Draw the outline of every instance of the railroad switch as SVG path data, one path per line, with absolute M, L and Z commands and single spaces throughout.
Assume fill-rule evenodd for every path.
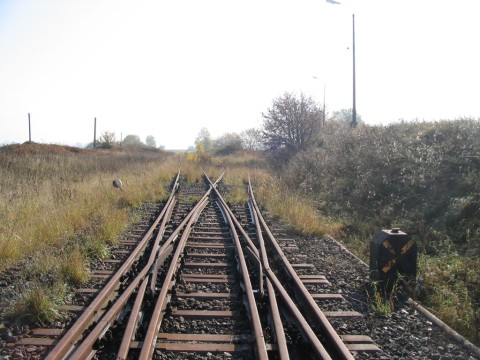
M 417 256 L 417 247 L 411 237 L 397 228 L 389 230 L 383 230 L 378 233 L 371 242 L 370 247 L 370 280 L 379 282 L 382 287 L 386 292 L 390 292 L 401 276 L 407 281 L 416 280 Z

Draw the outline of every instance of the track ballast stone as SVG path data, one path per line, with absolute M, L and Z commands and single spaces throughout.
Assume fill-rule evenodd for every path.
M 388 315 L 375 315 L 368 304 L 368 299 L 365 289 L 369 282 L 369 268 L 346 250 L 336 240 L 329 238 L 312 238 L 308 239 L 295 237 L 299 252 L 307 256 L 306 261 L 314 265 L 318 272 L 324 274 L 331 284 L 328 293 L 341 293 L 344 297 L 346 302 L 352 309 L 361 313 L 362 317 L 329 320 L 340 334 L 362 334 L 370 336 L 383 351 L 379 354 L 357 353 L 354 358 L 365 359 L 398 359 L 473 360 L 478 359 L 460 344 L 456 343 L 453 339 L 410 305 L 407 301 L 408 297 L 398 294 L 394 312 Z M 323 303 L 319 302 L 321 309 Z

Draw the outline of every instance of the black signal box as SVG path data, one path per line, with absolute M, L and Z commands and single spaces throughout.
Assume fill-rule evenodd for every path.
M 389 230 L 383 230 L 379 232 L 371 242 L 370 247 L 370 279 L 381 283 L 388 292 L 400 276 L 404 277 L 407 281 L 416 279 L 417 263 L 417 247 L 411 237 L 397 228 Z

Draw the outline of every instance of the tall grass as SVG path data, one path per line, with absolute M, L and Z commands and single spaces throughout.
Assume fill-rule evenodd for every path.
M 54 304 L 58 305 L 59 293 L 56 289 L 61 288 L 63 284 L 78 286 L 86 283 L 89 279 L 89 262 L 95 258 L 106 258 L 110 255 L 108 246 L 116 243 L 120 235 L 132 220 L 132 211 L 142 203 L 160 201 L 166 197 L 171 180 L 178 170 L 178 161 L 162 152 L 113 152 L 83 151 L 67 147 L 31 144 L 4 147 L 0 149 L 0 226 L 0 272 L 17 262 L 29 258 L 24 264 L 25 285 L 17 289 L 17 298 L 10 301 L 16 306 L 8 306 L 9 315 L 15 317 L 27 308 L 32 311 L 28 318 L 43 322 L 52 320 L 57 314 Z M 123 182 L 123 192 L 113 187 L 112 180 L 119 177 Z
M 212 180 L 226 170 L 222 186 L 226 186 L 226 201 L 230 203 L 244 203 L 248 201 L 247 180 L 251 178 L 255 195 L 260 205 L 274 217 L 283 221 L 288 226 L 290 230 L 300 234 L 321 236 L 326 234 L 335 235 L 339 230 L 341 225 L 330 218 L 321 215 L 315 208 L 315 204 L 294 190 L 285 186 L 280 179 L 276 178 L 268 171 L 269 166 L 265 158 L 257 154 L 237 154 L 229 156 L 210 157 L 208 161 L 199 162 L 194 156 L 186 159 L 191 166 L 187 167 L 189 173 L 194 172 L 196 182 L 199 176 L 198 167 L 207 173 Z M 195 178 L 190 175 L 190 179 Z
M 226 170 L 222 185 L 227 187 L 226 196 L 226 201 L 230 203 L 244 203 L 248 201 L 247 180 L 251 179 L 255 196 L 260 205 L 275 218 L 284 222 L 290 230 L 299 234 L 321 236 L 326 234 L 335 235 L 341 227 L 340 223 L 321 215 L 316 209 L 312 202 L 293 189 L 286 186 L 280 179 L 276 178 L 268 171 L 269 165 L 264 157 L 251 154 L 236 154 L 222 157 L 212 157 L 207 166 L 203 164 L 206 169 L 207 174 L 214 173 L 220 174 L 219 171 Z
M 233 204 L 237 204 L 246 203 L 249 199 L 247 191 L 247 182 L 251 172 L 256 171 L 249 168 L 241 167 L 232 167 L 234 168 L 229 168 L 224 177 L 223 184 L 229 189 L 226 193 L 226 202 Z
M 340 223 L 321 215 L 316 209 L 314 203 L 307 198 L 302 196 L 292 188 L 287 186 L 278 179 L 266 172 L 260 171 L 256 171 L 252 173 L 252 182 L 255 195 L 257 200 L 272 216 L 285 222 L 290 230 L 303 235 L 309 235 L 322 236 L 326 234 L 332 235 L 336 235 L 341 227 Z
M 17 296 L 16 301 L 12 302 L 7 310 L 11 317 L 25 323 L 30 323 L 47 324 L 57 319 L 62 318 L 62 314 L 58 307 L 63 303 L 63 301 L 66 291 L 64 284 L 57 282 L 53 286 L 48 288 L 39 284 L 34 284 L 30 287 L 24 288 Z
M 114 243 L 128 222 L 128 211 L 146 201 L 159 200 L 166 195 L 165 185 L 177 169 L 165 162 L 165 155 L 153 154 L 110 153 L 107 155 L 95 153 L 20 153 L 5 150 L 0 153 L 0 185 L 3 190 L 0 194 L 0 216 L 2 220 L 0 227 L 0 271 L 16 261 L 46 246 L 61 246 L 76 235 L 91 241 L 99 241 L 105 243 Z M 112 180 L 117 177 L 123 180 L 124 193 L 112 187 Z
M 428 306 L 432 308 L 438 316 L 462 333 L 467 334 L 473 341 L 480 342 L 480 336 L 480 259 L 470 259 L 454 254 L 445 254 L 437 257 L 425 256 L 424 254 L 419 261 L 420 269 L 425 277 L 426 288 L 428 292 L 428 296 L 425 300 Z

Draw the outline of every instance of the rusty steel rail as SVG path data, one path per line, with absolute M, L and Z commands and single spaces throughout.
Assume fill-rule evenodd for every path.
M 250 179 L 249 180 L 248 190 L 251 198 L 252 207 L 255 211 L 256 217 L 260 223 L 264 231 L 267 233 L 270 244 L 276 253 L 276 256 L 281 259 L 283 266 L 288 273 L 298 296 L 302 299 L 309 312 L 309 318 L 315 320 L 316 324 L 323 330 L 325 336 L 329 341 L 335 352 L 335 358 L 353 360 L 354 358 L 348 349 L 330 323 L 325 315 L 318 306 L 313 298 L 306 288 L 301 280 L 298 276 L 283 252 L 264 219 L 255 200 L 253 189 Z
M 263 276 L 262 265 L 265 266 L 265 261 L 261 261 L 260 257 L 263 255 L 257 248 L 246 232 L 236 218 L 221 194 L 215 187 L 214 191 L 217 197 L 217 203 L 223 214 L 225 221 L 229 225 L 231 233 L 234 239 L 236 250 L 239 260 L 245 285 L 248 302 L 251 325 L 254 331 L 257 354 L 257 359 L 268 359 L 264 335 L 262 330 L 252 286 L 239 237 L 237 231 L 239 231 L 247 243 L 246 250 L 258 267 L 259 277 L 260 280 L 259 287 L 260 292 L 263 297 Z M 280 359 L 285 360 L 289 359 L 288 350 L 285 335 L 281 321 L 277 302 L 275 296 L 275 291 L 270 281 L 267 278 L 267 291 L 269 295 L 270 309 L 273 321 L 272 325 L 274 329 L 277 342 Z M 206 173 L 205 178 L 212 184 Z M 276 285 L 279 286 L 278 280 Z
M 275 274 L 269 267 L 267 258 L 261 255 L 246 232 L 244 230 L 239 222 L 235 219 L 233 222 L 237 228 L 241 233 L 247 244 L 247 249 L 253 248 L 250 252 L 256 256 L 253 258 L 261 263 L 260 268 L 263 266 L 265 274 L 275 290 L 278 292 L 281 298 L 288 309 L 290 314 L 294 320 L 307 342 L 311 344 L 313 350 L 319 358 L 327 360 L 332 359 L 312 329 L 303 315 L 296 305 L 294 300 L 290 296 Z M 225 201 L 217 189 L 214 190 L 219 200 L 224 206 L 228 213 L 234 215 L 228 207 Z M 285 350 L 286 344 L 282 344 L 282 338 L 278 346 Z M 279 310 L 271 309 L 272 313 Z M 275 302 L 270 299 L 271 303 L 276 305 Z M 282 321 L 278 317 L 276 321 Z M 261 257 L 265 261 L 260 261 Z M 261 273 L 260 276 L 264 276 Z
M 150 359 L 155 348 L 156 339 L 157 339 L 162 317 L 167 304 L 167 298 L 168 292 L 173 286 L 172 280 L 175 276 L 180 264 L 180 260 L 183 255 L 186 241 L 193 225 L 197 220 L 199 215 L 208 203 L 208 194 L 210 189 L 207 193 L 192 211 L 186 229 L 183 233 L 178 243 L 160 293 L 158 298 L 152 315 L 150 321 L 140 354 L 138 359 Z
M 139 358 L 144 360 L 151 358 L 155 347 L 163 315 L 167 305 L 167 301 L 168 291 L 172 288 L 173 284 L 172 280 L 176 275 L 182 257 L 184 252 L 184 248 L 189 235 L 189 231 L 193 225 L 194 222 L 208 202 L 208 196 L 211 190 L 215 190 L 216 184 L 210 181 L 210 189 L 204 197 L 199 203 L 198 211 L 187 227 L 188 231 L 185 231 L 177 247 L 163 285 L 162 289 L 155 306 L 144 341 L 143 341 Z M 248 304 L 247 311 L 250 318 L 255 340 L 257 356 L 258 360 L 268 360 L 267 348 L 257 307 L 255 301 L 246 263 L 241 246 L 233 225 L 221 204 L 218 204 L 219 208 L 223 213 L 226 223 L 229 224 L 234 241 L 240 265 L 243 281 L 245 285 Z
M 131 342 L 133 339 L 139 319 L 140 310 L 147 287 L 149 277 L 145 277 L 137 293 L 137 296 L 133 307 L 125 330 L 119 350 L 117 354 L 117 359 L 126 359 L 128 354 Z
M 236 253 L 239 264 L 247 298 L 248 307 L 247 308 L 256 346 L 257 358 L 259 360 L 268 360 L 268 356 L 267 349 L 257 306 L 255 299 L 245 258 L 241 244 L 233 222 L 225 207 L 221 202 L 217 202 L 217 203 L 223 214 L 227 224 L 228 224 L 234 240 Z
M 168 208 L 164 211 L 167 215 L 164 217 L 151 252 L 147 265 L 143 268 L 129 286 L 101 319 L 87 337 L 74 352 L 69 359 L 79 359 L 90 358 L 92 353 L 94 353 L 93 346 L 96 341 L 101 338 L 112 325 L 139 284 L 145 278 L 152 268 L 156 257 L 155 269 L 164 262 L 169 254 L 179 234 L 196 214 L 201 202 L 208 197 L 209 190 L 178 226 L 159 249 L 159 243 L 164 233 L 166 225 L 172 213 L 175 202 L 174 200 L 170 202 Z M 132 338 L 125 337 L 124 343 L 121 344 L 117 359 L 123 359 L 127 357 Z M 133 323 L 129 325 L 133 327 L 138 317 L 140 306 L 133 309 L 137 312 L 132 311 L 131 315 Z M 151 281 L 156 281 L 156 276 L 152 276 Z M 156 287 L 153 283 L 151 288 Z
M 289 360 L 289 354 L 285 335 L 283 326 L 280 315 L 280 312 L 276 298 L 275 290 L 270 279 L 267 278 L 266 282 L 269 301 L 270 305 L 269 309 L 272 317 L 274 332 L 276 340 L 277 340 L 279 356 L 281 360 Z M 256 227 L 257 236 L 260 248 L 261 258 L 265 271 L 269 272 L 270 267 L 263 237 L 261 229 L 258 222 L 257 214 L 254 212 L 253 217 Z
M 63 359 L 72 349 L 75 344 L 81 337 L 84 331 L 94 322 L 104 304 L 111 299 L 112 295 L 119 284 L 121 279 L 131 268 L 133 264 L 142 254 L 149 242 L 158 223 L 163 219 L 167 210 L 175 201 L 175 193 L 178 188 L 180 173 L 179 171 L 173 184 L 171 194 L 163 209 L 152 225 L 134 250 L 120 268 L 113 276 L 92 302 L 71 327 L 50 352 L 47 356 L 45 360 L 54 360 Z
M 169 220 L 176 202 L 175 194 L 178 189 L 180 172 L 176 175 L 171 194 L 160 214 L 135 249 L 122 266 L 113 276 L 107 284 L 67 332 L 59 341 L 45 359 L 64 359 L 67 355 L 71 359 L 82 359 L 92 357 L 95 352 L 93 346 L 106 332 L 112 325 L 140 283 L 145 280 L 153 265 L 157 267 L 167 258 L 170 248 L 190 219 L 198 204 L 186 217 L 160 248 L 159 244 L 164 234 L 166 225 Z M 152 250 L 147 263 L 122 294 L 103 315 L 100 311 L 107 301 L 111 301 L 120 281 L 144 251 L 150 240 L 152 235 L 160 220 L 162 220 L 158 233 L 152 246 Z M 84 340 L 79 341 L 86 329 L 93 323 L 97 323 Z M 121 359 L 125 350 L 124 346 L 119 354 Z M 156 281 L 156 277 L 151 277 L 150 282 Z M 222 179 L 223 173 L 215 184 Z M 132 314 L 133 318 L 139 314 Z M 143 286 L 139 291 L 144 291 Z
M 283 301 L 289 310 L 305 340 L 310 343 L 314 351 L 319 358 L 326 360 L 331 359 L 329 354 L 312 329 L 292 298 L 288 294 L 284 287 L 280 282 L 277 277 L 271 269 L 268 263 L 268 258 L 261 229 L 257 211 L 254 210 L 252 214 L 255 224 L 260 247 L 265 254 L 262 258 L 264 262 L 264 268 L 269 281 L 273 282 L 275 288 L 279 293 Z
M 253 254 L 256 261 L 261 265 L 260 258 L 260 254 L 257 248 L 246 232 L 236 218 L 234 214 L 218 190 L 215 188 L 213 189 L 218 199 L 223 206 L 226 211 L 230 216 L 237 229 L 247 242 L 247 247 L 249 251 Z M 212 183 L 208 177 L 206 173 L 204 174 L 207 180 L 211 185 Z
M 215 216 L 219 216 L 218 209 L 229 228 L 238 268 L 244 292 L 244 308 L 248 315 L 252 343 L 248 345 L 249 350 L 254 348 L 257 360 L 269 360 L 268 351 L 276 351 L 280 360 L 289 360 L 290 356 L 281 315 L 292 320 L 315 355 L 321 359 L 353 359 L 353 357 L 303 284 L 273 236 L 260 212 L 254 196 L 251 181 L 247 181 L 250 200 L 248 204 L 256 230 L 256 243 L 252 240 L 218 190 L 217 186 L 224 173 L 213 183 L 205 173 L 209 187 L 197 203 L 182 213 L 181 222 L 162 243 L 166 229 L 177 203 L 176 193 L 179 185 L 180 171 L 173 184 L 173 190 L 163 209 L 134 251 L 68 331 L 51 350 L 46 359 L 90 359 L 96 355 L 95 344 L 103 338 L 110 328 L 117 332 L 118 327 L 113 324 L 126 313 L 125 330 L 115 345 L 110 344 L 117 359 L 124 360 L 131 356 L 130 350 L 140 351 L 134 355 L 143 360 L 151 359 L 155 350 L 160 348 L 159 332 L 172 296 L 176 276 L 186 257 L 185 248 L 193 227 L 208 204 L 212 204 L 211 195 L 215 194 L 217 208 Z M 256 295 L 267 306 L 269 323 L 275 343 L 272 348 L 266 342 L 260 313 L 260 306 L 256 300 Z M 268 262 L 272 256 L 280 259 L 283 270 L 291 280 L 293 291 L 288 292 Z M 258 295 L 254 290 L 248 270 L 255 270 L 258 276 Z M 114 297 L 120 282 L 127 275 L 131 277 L 125 290 Z M 142 267 L 132 274 L 133 265 L 142 255 Z M 322 332 L 321 337 L 328 340 L 328 346 L 320 341 L 313 328 Z M 295 297 L 302 300 L 302 311 L 292 297 L 291 293 L 295 293 Z M 144 306 L 145 297 L 154 301 L 151 306 Z M 157 289 L 157 276 L 161 276 L 163 283 Z M 150 239 L 158 225 L 158 231 L 155 240 Z M 137 335 L 140 326 L 147 331 L 141 335 Z M 147 247 L 152 251 L 148 254 L 144 254 Z M 275 271 L 279 270 L 279 264 L 275 264 Z M 251 261 L 247 266 L 246 255 Z M 110 301 L 106 310 L 102 307 Z M 144 312 L 150 314 L 145 318 Z M 87 336 L 81 339 L 86 332 Z
M 94 343 L 103 336 L 112 325 L 140 283 L 147 275 L 155 259 L 156 251 L 155 251 L 164 233 L 159 232 L 156 237 L 155 241 L 153 245 L 153 250 L 150 254 L 148 262 L 125 290 L 104 315 L 99 319 L 94 328 L 90 331 L 88 335 L 70 355 L 69 359 L 83 359 L 91 357 L 90 355 L 95 352 L 93 348 Z M 169 203 L 166 213 L 170 214 L 170 207 L 173 207 L 175 203 L 175 199 L 173 197 L 173 201 Z M 162 221 L 162 228 L 169 219 L 165 216 Z

